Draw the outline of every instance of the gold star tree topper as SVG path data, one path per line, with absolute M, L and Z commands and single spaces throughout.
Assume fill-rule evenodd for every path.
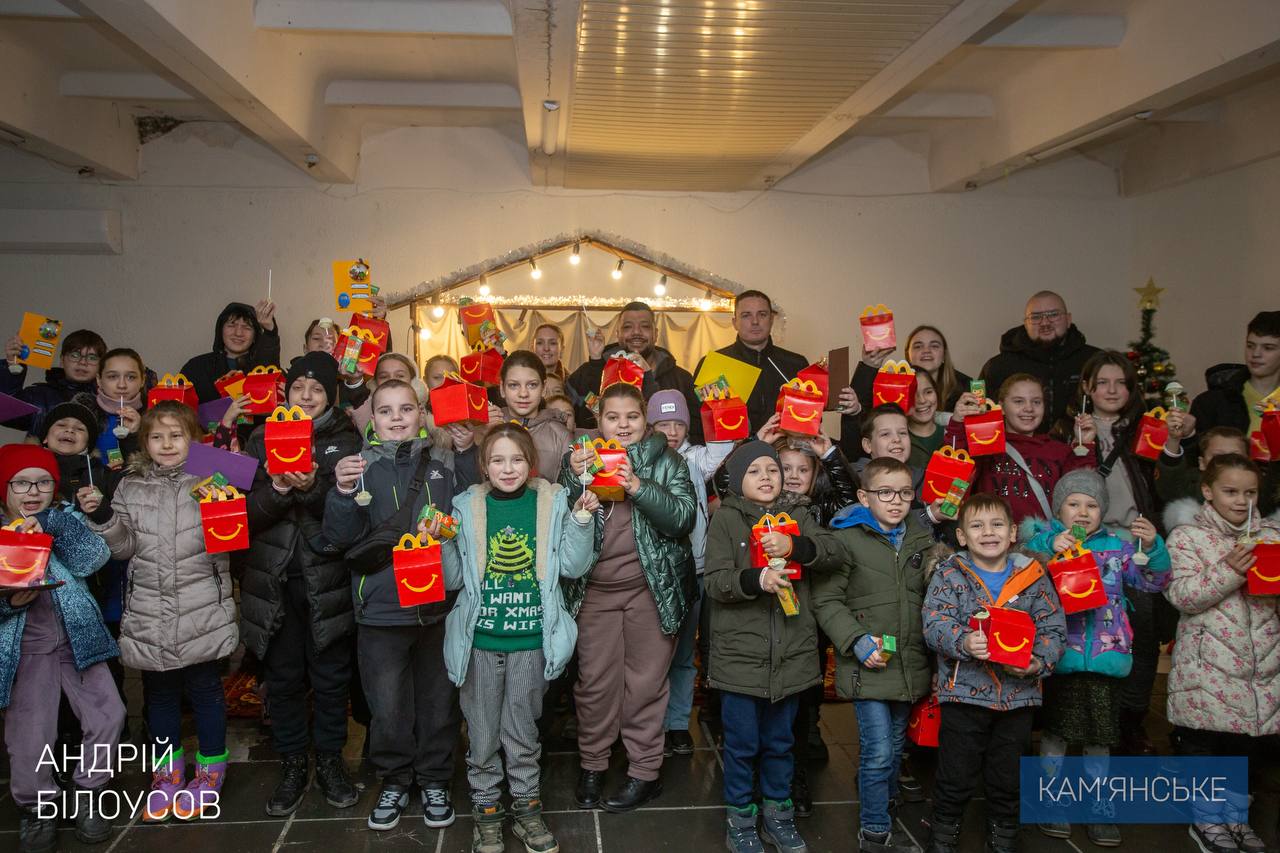
M 1153 278 L 1149 278 L 1145 286 L 1138 288 L 1132 288 L 1140 295 L 1140 309 L 1155 309 L 1159 307 L 1159 294 L 1163 293 L 1165 288 L 1160 288 L 1155 285 Z

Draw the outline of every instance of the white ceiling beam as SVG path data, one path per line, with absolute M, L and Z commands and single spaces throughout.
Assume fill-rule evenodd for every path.
M 451 35 L 487 37 L 510 37 L 513 33 L 511 17 L 501 0 L 256 0 L 254 7 L 254 25 L 262 29 L 325 32 L 348 32 Z
M 534 186 L 564 186 L 565 144 L 572 111 L 571 92 L 577 45 L 577 27 L 581 4 L 578 0 L 509 0 L 514 29 L 518 76 L 527 146 L 530 154 L 530 176 Z M 543 104 L 548 101 L 558 104 L 557 110 L 546 110 Z
M 195 101 L 191 94 L 158 75 L 144 72 L 96 72 L 69 72 L 62 74 L 59 80 L 59 93 L 65 97 L 91 98 L 128 101 Z
M 138 177 L 139 140 L 133 119 L 112 103 L 75 101 L 61 97 L 58 88 L 61 68 L 35 45 L 0 30 L 0 113 L 0 126 L 10 132 L 0 136 L 20 148 L 73 168 L 88 168 L 101 177 L 117 180 L 132 180 Z
M 223 0 L 213 3 L 178 0 L 75 0 L 142 50 L 197 94 L 218 107 L 285 158 L 321 181 L 335 183 L 354 182 L 360 145 L 359 127 L 344 111 L 329 112 L 324 105 L 317 64 L 324 56 L 285 47 L 287 36 L 254 28 L 251 0 Z
M 82 17 L 79 13 L 69 8 L 56 0 L 0 0 L 0 17 L 22 17 L 56 19 L 78 19 Z
M 0 253 L 41 254 L 120 254 L 122 250 L 121 216 L 119 210 L 35 209 L 0 209 Z
M 521 109 L 520 93 L 512 85 L 489 83 L 421 82 L 374 80 L 334 80 L 326 86 L 324 98 L 326 105 L 335 106 L 411 107 L 473 109 Z
M 1047 49 L 1095 49 L 1116 47 L 1123 41 L 1127 25 L 1124 17 L 1117 15 L 1074 15 L 1031 14 L 1018 17 L 1002 17 L 974 37 L 971 43 L 984 47 L 999 48 Z
M 1273 0 L 1232 0 L 1215 7 L 1211 20 L 1201 0 L 1163 0 L 1151 3 L 1131 4 L 1126 38 L 1118 48 L 1105 51 L 1046 51 L 1035 62 L 1002 80 L 992 91 L 997 113 L 990 121 L 957 124 L 935 134 L 930 151 L 931 181 L 936 191 L 957 190 L 982 184 L 1029 164 L 1036 155 L 1090 135 L 1129 116 L 1153 110 L 1156 116 L 1200 95 L 1280 61 L 1280 19 Z
M 914 119 L 966 119 L 989 118 L 994 115 L 994 102 L 989 95 L 980 93 L 944 92 L 920 91 L 909 96 L 879 116 L 879 118 Z

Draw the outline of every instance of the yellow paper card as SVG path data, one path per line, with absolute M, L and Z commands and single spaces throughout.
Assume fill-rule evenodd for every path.
M 761 373 L 761 369 L 713 350 L 704 359 L 700 370 L 694 382 L 696 388 L 714 382 L 722 375 L 726 378 L 733 393 L 745 402 L 749 398 Z
M 58 320 L 25 311 L 19 333 L 23 346 L 19 361 L 29 366 L 48 370 L 52 367 L 54 354 L 61 334 L 62 326 Z
M 377 292 L 373 287 L 371 271 L 369 262 L 362 259 L 334 260 L 332 266 L 335 306 L 338 311 L 364 312 L 373 311 L 373 305 L 369 297 Z

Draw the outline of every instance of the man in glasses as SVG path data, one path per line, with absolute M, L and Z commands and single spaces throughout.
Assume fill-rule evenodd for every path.
M 25 364 L 17 374 L 6 368 L 0 368 L 0 392 L 14 396 L 38 408 L 38 412 L 3 423 L 8 427 L 25 431 L 30 436 L 39 437 L 47 413 L 56 406 L 68 402 L 78 393 L 96 394 L 96 383 L 102 359 L 107 349 L 102 336 L 90 330 L 82 329 L 72 332 L 62 340 L 60 366 L 46 370 L 44 381 L 24 388 L 27 372 Z M 16 335 L 6 343 L 5 358 L 9 365 L 17 364 L 23 343 Z
M 1062 297 L 1053 291 L 1040 291 L 1027 301 L 1022 325 L 1008 330 L 1002 335 L 999 354 L 991 358 L 983 368 L 981 376 L 986 382 L 989 396 L 995 398 L 1002 383 L 1010 376 L 1017 373 L 1028 373 L 1041 379 L 1044 385 L 1046 414 L 1040 431 L 1047 431 L 1065 414 L 1069 402 L 1078 396 L 1082 366 L 1099 349 L 1088 344 L 1084 336 L 1072 322 L 1071 315 Z

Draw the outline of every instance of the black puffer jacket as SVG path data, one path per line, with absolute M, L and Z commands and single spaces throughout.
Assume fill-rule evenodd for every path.
M 652 369 L 645 373 L 642 391 L 646 400 L 659 390 L 679 390 L 684 396 L 692 414 L 688 440 L 695 444 L 703 443 L 701 419 L 697 417 L 701 404 L 694 391 L 693 375 L 678 365 L 672 353 L 656 345 L 648 359 Z M 585 361 L 570 377 L 568 382 L 584 400 L 588 393 L 599 394 L 604 367 L 610 355 L 626 348 L 616 343 L 606 347 L 602 358 Z M 596 427 L 596 414 L 586 407 L 585 403 L 576 407 L 575 421 L 579 429 L 592 429 Z
M 1218 426 L 1234 427 L 1247 435 L 1249 431 L 1250 415 L 1243 394 L 1243 389 L 1250 376 L 1246 365 L 1235 363 L 1221 363 L 1206 370 L 1205 377 L 1207 390 L 1198 395 L 1192 403 L 1191 414 L 1195 417 L 1197 433 L 1202 434 L 1209 429 Z
M 254 307 L 244 303 L 231 302 L 220 313 L 215 323 L 212 351 L 194 357 L 187 361 L 180 371 L 195 388 L 200 402 L 204 403 L 217 399 L 219 395 L 214 383 L 229 371 L 237 369 L 247 372 L 255 366 L 280 365 L 280 341 L 277 328 L 265 329 L 258 323 Z M 248 353 L 233 361 L 226 353 L 222 338 L 222 327 L 234 310 L 253 318 L 255 335 L 254 342 Z
M 242 638 L 248 648 L 261 659 L 283 620 L 284 585 L 289 572 L 302 573 L 311 614 L 313 638 L 318 651 L 355 631 L 349 573 L 343 561 L 343 550 L 329 543 L 321 533 L 326 497 L 334 483 L 333 469 L 338 460 L 360 451 L 361 438 L 347 414 L 332 409 L 323 424 L 314 428 L 313 456 L 317 469 L 314 486 L 306 492 L 279 493 L 261 466 L 247 501 L 251 547 L 237 560 L 242 572 L 240 610 Z M 246 450 L 265 465 L 264 428 L 259 426 L 249 438 Z
M 1082 368 L 1085 362 L 1100 349 L 1087 343 L 1084 335 L 1072 324 L 1063 338 L 1047 348 L 1031 340 L 1024 327 L 1020 326 L 1007 330 L 1002 337 L 999 354 L 991 358 L 982 369 L 981 376 L 986 382 L 988 397 L 995 398 L 1003 382 L 1015 373 L 1028 373 L 1041 379 L 1045 384 L 1045 415 L 1040 432 L 1046 432 L 1064 415 L 1071 400 L 1078 398 Z
M 739 337 L 732 345 L 719 349 L 719 353 L 759 368 L 762 372 L 746 402 L 751 433 L 757 433 L 775 412 L 779 389 L 809 364 L 805 356 L 776 346 L 771 337 L 763 350 L 754 350 L 743 343 Z M 697 376 L 702 366 L 701 359 L 692 375 Z M 691 409 L 691 414 L 695 414 L 697 410 Z

